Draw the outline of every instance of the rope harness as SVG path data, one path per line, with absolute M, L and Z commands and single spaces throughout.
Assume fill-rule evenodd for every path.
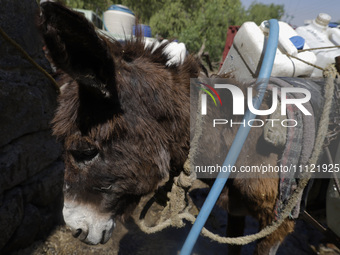
M 331 109 L 334 90 L 334 80 L 337 74 L 335 67 L 331 65 L 324 70 L 324 75 L 326 79 L 324 98 L 325 102 L 321 115 L 317 134 L 312 154 L 307 164 L 308 171 L 303 172 L 296 188 L 285 205 L 280 218 L 277 219 L 259 232 L 255 234 L 239 237 L 222 237 L 213 233 L 205 228 L 202 229 L 202 235 L 220 243 L 225 243 L 235 245 L 244 245 L 252 242 L 271 234 L 279 228 L 286 218 L 290 216 L 293 209 L 299 200 L 303 191 L 311 177 L 309 166 L 313 164 L 316 164 L 322 150 L 323 146 L 328 130 L 329 117 Z M 137 223 L 142 231 L 149 234 L 157 232 L 169 227 L 174 227 L 179 228 L 185 225 L 184 220 L 194 223 L 196 217 L 188 212 L 191 207 L 188 202 L 188 198 L 187 193 L 188 189 L 194 180 L 195 173 L 190 170 L 189 163 L 193 153 L 195 153 L 195 148 L 198 144 L 198 140 L 201 134 L 201 130 L 194 136 L 188 159 L 184 165 L 184 171 L 177 177 L 176 177 L 170 193 L 168 194 L 169 200 L 161 215 L 159 222 L 156 226 L 146 226 L 146 225 L 143 219 Z M 201 118 L 196 118 L 196 124 L 200 124 Z

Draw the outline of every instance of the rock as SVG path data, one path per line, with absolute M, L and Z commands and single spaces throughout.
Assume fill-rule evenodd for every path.
M 0 209 L 0 228 L 1 232 L 0 239 L 0 250 L 5 246 L 6 242 L 8 242 L 15 231 L 20 224 L 22 220 L 24 212 L 23 207 L 23 199 L 21 189 L 17 188 L 12 190 L 5 195 L 4 202 Z
M 39 207 L 49 206 L 47 205 L 54 203 L 57 198 L 62 196 L 63 179 L 64 171 L 64 165 L 62 161 L 57 161 L 52 164 L 35 176 L 27 181 L 22 189 L 25 203 L 31 203 Z
M 61 221 L 63 170 L 63 165 L 60 159 L 62 148 L 51 135 L 51 123 L 57 104 L 57 94 L 55 88 L 47 77 L 29 62 L 17 48 L 6 40 L 0 35 L 0 145 L 0 254 L 7 254 L 17 249 L 26 247 L 39 238 L 43 238 Z M 32 0 L 15 1 L 11 0 L 1 0 L 0 17 L 0 28 L 6 32 L 10 38 L 22 47 L 33 60 L 49 73 L 51 73 L 50 65 L 46 59 L 43 50 L 43 41 L 37 28 L 39 9 L 36 1 Z
M 45 58 L 42 49 L 42 42 L 41 37 L 37 28 L 37 16 L 39 13 L 39 8 L 36 1 L 30 0 L 19 1 L 5 0 L 1 0 L 0 19 L 0 25 L 3 30 L 14 40 L 32 57 L 38 61 L 42 64 L 48 67 L 48 63 Z M 8 43 L 2 45 L 0 51 L 1 55 L 7 58 L 11 58 L 15 55 L 22 56 L 12 47 L 8 47 Z M 6 63 L 4 58 L 1 58 L 0 63 Z M 10 61 L 10 66 L 18 67 L 18 65 L 11 65 L 14 62 Z
M 53 113 L 52 109 L 56 108 L 56 94 L 53 86 L 47 78 L 30 63 L 22 55 L 13 45 L 0 36 L 0 89 L 0 131 L 0 147 L 25 134 L 49 128 Z M 36 17 L 38 13 L 38 7 L 36 3 L 32 1 L 12 1 L 7 0 L 1 1 L 0 18 L 0 27 L 14 40 L 38 63 L 49 72 L 51 71 L 50 66 L 45 57 L 42 49 L 43 43 L 36 26 Z
M 39 232 L 42 224 L 43 224 L 42 219 L 42 217 L 38 209 L 34 206 L 30 204 L 28 204 L 25 208 L 24 213 L 24 217 L 18 229 L 16 230 L 11 239 L 6 245 L 3 250 L 4 253 L 9 253 L 10 251 L 18 249 L 23 248 L 31 244 L 34 240 L 36 236 Z
M 23 135 L 32 133 L 41 130 L 50 128 L 50 122 L 53 116 L 53 110 L 56 106 L 56 97 L 52 94 L 53 87 L 43 78 L 28 77 L 31 76 L 37 75 L 42 76 L 34 70 L 26 70 L 29 74 L 26 75 L 26 81 L 15 81 L 18 77 L 13 77 L 12 81 L 8 72 L 5 78 L 0 66 L 0 118 L 0 130 L 2 131 L 0 134 L 0 147 L 10 142 Z M 18 76 L 18 73 L 14 72 L 13 71 L 12 76 Z M 25 79 L 24 75 L 21 79 Z M 28 81 L 32 85 L 27 84 Z M 40 86 L 40 88 L 34 86 Z M 0 42 L 3 45 L 1 41 Z
M 56 143 L 55 138 L 51 136 L 50 131 L 43 131 L 24 136 L 12 143 L 0 149 L 0 193 L 17 185 L 39 172 L 57 159 L 61 153 L 61 148 L 60 144 Z

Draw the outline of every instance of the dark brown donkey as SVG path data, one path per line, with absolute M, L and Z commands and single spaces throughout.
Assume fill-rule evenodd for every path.
M 189 93 L 190 78 L 198 77 L 201 70 L 199 62 L 190 55 L 181 63 L 167 66 L 168 55 L 164 53 L 165 44 L 154 50 L 144 47 L 142 40 L 127 42 L 123 45 L 98 34 L 90 23 L 82 16 L 58 4 L 47 2 L 42 4 L 41 30 L 54 63 L 73 78 L 73 82 L 64 87 L 59 100 L 59 105 L 53 123 L 53 133 L 64 143 L 65 155 L 64 206 L 63 213 L 65 221 L 79 239 L 91 244 L 105 243 L 110 238 L 114 224 L 114 219 L 128 214 L 143 196 L 155 190 L 161 181 L 169 176 L 180 172 L 189 152 L 189 110 L 190 106 Z M 278 179 L 235 179 L 230 187 L 226 188 L 219 201 L 221 205 L 235 215 L 235 220 L 230 220 L 240 230 L 232 230 L 233 224 L 229 224 L 230 234 L 243 235 L 242 223 L 245 213 L 250 213 L 259 220 L 262 228 L 272 221 L 274 216 L 273 209 L 278 195 Z M 256 164 L 263 161 L 276 164 L 277 154 L 259 154 L 256 147 L 263 130 L 259 129 L 250 133 L 251 138 L 240 161 L 250 164 Z M 293 223 L 286 222 L 279 230 L 259 242 L 257 248 L 257 254 L 268 254 L 271 248 L 280 242 L 293 229 Z M 230 130 L 229 142 L 233 140 L 234 130 Z

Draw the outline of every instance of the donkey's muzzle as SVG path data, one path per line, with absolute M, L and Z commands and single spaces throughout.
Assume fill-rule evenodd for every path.
M 106 243 L 110 238 L 115 225 L 114 221 L 109 213 L 101 213 L 96 211 L 92 206 L 84 204 L 80 204 L 73 202 L 69 202 L 65 201 L 63 211 L 64 220 L 67 225 L 71 230 L 74 237 L 88 244 L 93 244 Z

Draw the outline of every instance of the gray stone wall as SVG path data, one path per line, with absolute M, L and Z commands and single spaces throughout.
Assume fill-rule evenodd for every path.
M 63 164 L 60 158 L 62 148 L 51 135 L 50 122 L 52 118 L 57 104 L 56 99 L 57 95 L 55 89 L 49 80 L 22 56 L 17 49 L 0 36 L 0 254 L 7 254 L 13 251 L 27 246 L 36 240 L 45 236 L 61 219 Z M 43 44 L 36 25 L 39 9 L 35 0 L 0 0 L 0 27 L 26 51 L 37 63 L 50 72 L 51 70 L 42 50 Z

